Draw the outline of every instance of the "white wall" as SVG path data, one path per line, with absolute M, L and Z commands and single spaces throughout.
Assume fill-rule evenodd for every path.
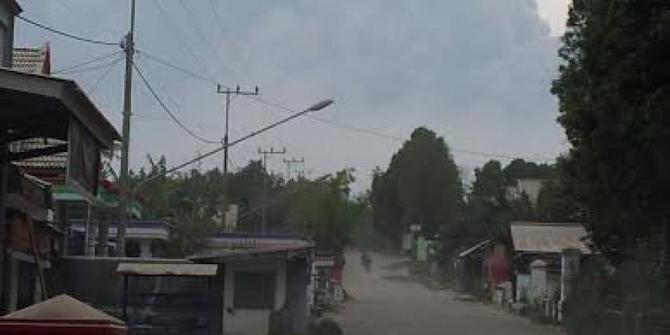
M 233 304 L 234 298 L 234 284 L 235 272 L 239 271 L 264 273 L 271 272 L 276 274 L 275 301 L 274 311 L 279 309 L 286 303 L 286 273 L 286 261 L 282 259 L 278 260 L 267 260 L 243 262 L 233 262 L 225 264 L 224 291 L 223 329 L 225 333 L 229 333 L 251 335 L 264 335 L 268 333 L 268 323 L 271 310 L 245 309 L 235 309 Z

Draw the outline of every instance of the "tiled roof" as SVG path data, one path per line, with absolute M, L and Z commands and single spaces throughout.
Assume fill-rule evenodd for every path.
M 18 71 L 27 73 L 49 75 L 50 73 L 50 56 L 49 47 L 47 43 L 43 48 L 14 48 L 12 55 L 12 69 Z
M 18 71 L 26 73 L 48 75 L 50 74 L 50 51 L 48 43 L 40 48 L 14 48 L 12 55 L 12 69 Z M 15 164 L 25 169 L 30 169 L 30 172 L 46 179 L 55 179 L 52 175 L 44 175 L 33 169 L 44 170 L 62 170 L 66 169 L 68 156 L 66 152 L 56 154 L 32 158 L 16 162 Z M 44 148 L 65 143 L 65 142 L 53 139 L 43 139 L 33 138 L 12 143 L 11 148 L 12 152 L 18 152 Z M 58 180 L 63 179 L 58 176 Z
M 46 156 L 36 157 L 15 162 L 16 165 L 23 168 L 46 169 L 65 169 L 67 166 L 67 162 L 68 156 L 67 152 L 64 152 Z M 17 141 L 12 143 L 10 148 L 12 152 L 19 152 L 45 148 L 66 143 L 66 142 L 54 139 L 47 139 L 33 138 L 25 140 Z

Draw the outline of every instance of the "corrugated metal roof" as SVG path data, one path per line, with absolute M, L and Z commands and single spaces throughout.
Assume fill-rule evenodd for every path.
M 210 277 L 216 275 L 218 267 L 216 264 L 175 264 L 153 263 L 120 263 L 117 268 L 118 273 L 129 275 L 148 276 L 181 276 L 204 277 Z
M 75 320 L 106 322 L 120 325 L 124 325 L 124 322 L 116 318 L 94 308 L 65 294 L 63 294 L 37 304 L 33 305 L 4 316 L 1 320 L 5 321 L 26 320 L 74 321 Z
M 571 248 L 578 249 L 585 254 L 590 254 L 591 252 L 586 243 L 586 240 L 588 235 L 583 225 L 578 223 L 549 223 L 527 222 L 514 222 L 511 226 L 511 233 L 515 251 L 534 252 L 559 253 L 564 249 Z

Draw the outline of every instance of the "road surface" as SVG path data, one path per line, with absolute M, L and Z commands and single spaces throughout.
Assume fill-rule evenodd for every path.
M 329 316 L 338 322 L 343 329 L 345 335 L 435 335 L 453 334 L 458 335 L 479 334 L 502 335 L 559 335 L 563 334 L 555 327 L 550 327 L 533 323 L 522 317 L 512 315 L 495 307 L 477 302 L 455 299 L 457 294 L 447 290 L 431 290 L 416 282 L 408 276 L 404 257 L 372 254 L 372 270 L 368 273 L 361 265 L 359 252 L 347 252 L 344 276 L 344 287 L 354 300 L 346 302 L 342 310 Z

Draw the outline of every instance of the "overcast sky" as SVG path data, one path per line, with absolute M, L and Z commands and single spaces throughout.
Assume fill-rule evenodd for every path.
M 557 100 L 548 92 L 558 65 L 557 51 L 567 12 L 568 0 L 458 0 L 431 0 L 411 1 L 363 0 L 313 1 L 139 0 L 137 5 L 136 48 L 196 73 L 210 80 L 199 80 L 158 63 L 140 53 L 135 61 L 165 102 L 186 125 L 203 138 L 218 140 L 222 137 L 224 96 L 216 94 L 215 82 L 250 89 L 258 85 L 264 99 L 299 110 L 323 98 L 336 99 L 336 104 L 317 115 L 335 124 L 304 117 L 231 149 L 232 167 L 240 167 L 250 159 L 258 159 L 257 148 L 287 148 L 288 154 L 282 158 L 304 157 L 306 171 L 314 176 L 346 167 L 357 169 L 359 191 L 369 186 L 371 170 L 376 166 L 385 167 L 401 143 L 391 138 L 407 138 L 415 126 L 428 126 L 446 139 L 458 164 L 469 170 L 493 157 L 467 152 L 471 151 L 544 160 L 553 158 L 567 147 L 562 130 L 557 124 Z M 62 30 L 98 40 L 119 41 L 128 28 L 129 0 L 22 0 L 23 16 Z M 165 154 L 171 166 L 215 147 L 192 138 L 169 119 L 135 75 L 130 166 L 145 165 L 147 155 Z M 62 75 L 76 79 L 109 119 L 121 130 L 123 66 L 118 54 L 91 65 L 104 65 L 90 71 Z M 17 20 L 15 46 L 36 47 L 50 41 L 53 71 L 121 50 L 117 47 L 93 45 L 53 35 Z M 240 96 L 233 100 L 231 112 L 231 140 L 285 116 L 287 112 Z M 278 173 L 286 172 L 280 156 L 271 158 L 269 167 Z M 201 169 L 222 165 L 221 155 L 202 161 Z M 352 130 L 346 124 L 389 136 L 384 138 Z

